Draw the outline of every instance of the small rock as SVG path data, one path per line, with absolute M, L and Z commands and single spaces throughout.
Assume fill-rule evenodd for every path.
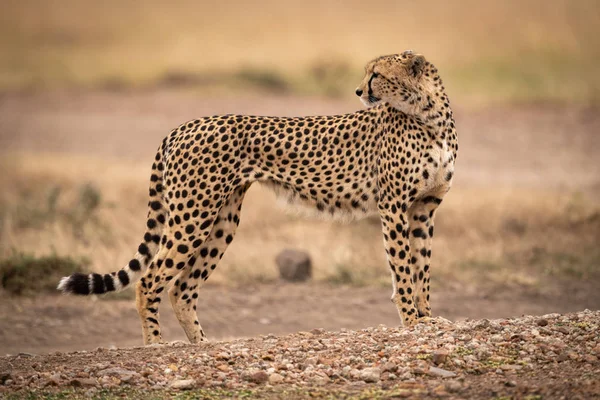
M 438 376 L 444 378 L 454 377 L 457 375 L 454 372 L 431 366 L 429 369 L 428 373 L 431 375 Z
M 311 379 L 312 382 L 317 385 L 325 385 L 330 382 L 330 378 L 323 372 L 318 371 L 314 374 Z
M 269 378 L 268 374 L 264 371 L 258 370 L 251 370 L 247 371 L 242 374 L 242 378 L 247 381 L 248 381 L 261 384 L 267 382 Z
M 97 384 L 96 380 L 89 378 L 78 378 L 70 381 L 70 384 L 75 387 L 93 387 L 97 385 Z
M 178 367 L 174 364 L 170 364 L 168 367 L 171 371 L 176 372 L 178 372 Z
M 273 373 L 269 376 L 268 380 L 270 384 L 277 384 L 283 382 L 284 378 L 283 376 L 277 373 Z
M 448 351 L 444 350 L 438 350 L 433 353 L 432 361 L 437 365 L 443 364 L 447 359 L 448 355 Z
M 11 379 L 11 374 L 9 373 L 0 373 L 0 384 L 6 384 L 7 381 Z
M 558 363 L 559 362 L 563 362 L 567 360 L 569 358 L 567 353 L 566 352 L 562 352 L 564 353 L 559 354 L 557 358 Z
M 285 249 L 277 255 L 276 260 L 275 260 L 278 267 L 281 279 L 292 282 L 301 282 L 310 279 L 312 274 L 312 265 L 310 257 L 307 252 L 289 249 Z
M 388 361 L 383 365 L 382 370 L 384 372 L 394 372 L 397 370 L 397 366 L 394 362 Z
M 547 326 L 548 324 L 548 320 L 544 318 L 540 319 L 539 318 L 536 322 L 537 325 L 540 326 Z
M 455 380 L 453 380 L 446 383 L 445 387 L 448 392 L 459 392 L 462 388 L 462 384 L 459 382 Z
M 598 361 L 598 357 L 595 356 L 590 354 L 588 354 L 584 356 L 584 360 L 589 363 L 593 364 L 597 362 Z
M 118 367 L 110 368 L 98 372 L 98 376 L 108 376 L 117 378 L 125 382 L 129 381 L 134 377 L 140 376 L 137 372 Z
M 380 379 L 381 374 L 381 370 L 379 368 L 375 367 L 370 367 L 372 368 L 366 368 L 360 371 L 360 372 L 359 376 L 362 381 L 369 383 L 375 383 L 379 381 Z
M 506 381 L 505 384 L 505 386 L 510 387 L 516 387 L 516 385 L 517 385 L 515 381 Z
M 188 390 L 193 388 L 196 382 L 194 379 L 187 379 L 185 380 L 175 380 L 170 383 L 169 386 L 171 389 Z

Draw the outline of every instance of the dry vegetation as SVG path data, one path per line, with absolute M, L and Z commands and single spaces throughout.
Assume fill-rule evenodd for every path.
M 600 4 L 593 0 L 510 0 L 493 2 L 432 0 L 424 2 L 390 0 L 330 2 L 311 0 L 295 3 L 267 0 L 249 4 L 240 1 L 227 3 L 186 1 L 174 3 L 155 0 L 140 2 L 73 0 L 50 2 L 43 0 L 10 0 L 3 2 L 0 17 L 0 89 L 32 89 L 69 86 L 120 89 L 161 85 L 199 87 L 205 94 L 208 87 L 247 88 L 351 96 L 345 85 L 358 80 L 363 63 L 374 56 L 412 48 L 430 56 L 443 71 L 448 86 L 454 98 L 478 104 L 482 101 L 547 99 L 593 102 L 599 100 L 600 76 L 595 73 L 600 55 Z
M 598 278 L 600 258 L 600 215 L 598 205 L 583 194 L 563 193 L 530 189 L 459 189 L 448 196 L 439 213 L 433 250 L 435 270 L 433 278 L 437 286 L 477 281 L 481 284 L 525 286 L 542 290 L 542 284 L 556 278 L 582 280 Z M 0 195 L 1 257 L 9 257 L 15 250 L 40 255 L 55 254 L 90 260 L 89 269 L 98 272 L 110 272 L 122 266 L 135 250 L 142 234 L 147 198 L 140 182 L 146 182 L 146 168 L 142 166 L 63 156 L 20 155 L 4 158 L 0 185 L 12 188 Z M 273 209 L 277 201 L 272 193 L 257 185 L 248 194 L 238 235 L 209 283 L 235 286 L 251 282 L 272 282 L 278 280 L 273 258 L 284 247 L 304 248 L 313 256 L 316 280 L 342 284 L 387 286 L 389 283 L 378 218 L 373 218 L 349 224 L 309 219 L 283 207 Z

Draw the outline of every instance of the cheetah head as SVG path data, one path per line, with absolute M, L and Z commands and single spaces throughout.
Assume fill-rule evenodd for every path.
M 440 95 L 440 89 L 443 90 L 440 79 L 434 66 L 427 61 L 424 56 L 410 51 L 406 51 L 400 54 L 381 56 L 369 62 L 365 68 L 365 76 L 355 93 L 368 108 L 381 103 L 388 103 L 397 109 L 405 113 L 414 115 L 422 113 L 435 97 Z

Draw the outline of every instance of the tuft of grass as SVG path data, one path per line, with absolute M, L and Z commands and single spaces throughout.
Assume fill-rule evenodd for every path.
M 56 184 L 49 187 L 31 188 L 25 188 L 18 194 L 19 201 L 6 211 L 12 215 L 15 226 L 21 229 L 39 229 L 50 223 L 60 220 L 67 221 L 75 229 L 79 229 L 84 224 L 90 221 L 94 221 L 97 212 L 102 203 L 102 195 L 99 188 L 88 182 L 84 182 L 77 187 L 74 196 L 65 195 L 65 189 L 60 185 Z
M 371 285 L 388 287 L 389 281 L 389 275 L 381 268 L 375 266 L 369 267 L 364 267 L 356 265 L 338 263 L 333 267 L 333 272 L 326 276 L 324 280 L 329 283 L 335 285 L 346 285 L 358 287 L 370 286 Z
M 2 289 L 11 294 L 16 295 L 31 295 L 48 292 L 55 292 L 57 284 L 61 278 L 76 272 L 83 272 L 89 261 L 83 259 L 79 260 L 67 257 L 52 255 L 37 257 L 30 254 L 16 252 L 4 259 L 0 260 L 0 282 Z

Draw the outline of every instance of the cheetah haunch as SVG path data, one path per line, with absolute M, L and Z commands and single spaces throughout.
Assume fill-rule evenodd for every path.
M 169 298 L 176 315 L 190 342 L 197 343 L 205 337 L 197 318 L 196 307 L 200 286 L 211 274 L 234 237 L 244 196 L 250 185 L 256 182 L 267 184 L 293 202 L 299 202 L 323 213 L 360 217 L 373 212 L 380 215 L 385 246 L 393 282 L 393 301 L 405 326 L 412 326 L 422 317 L 430 316 L 429 293 L 431 247 L 435 212 L 451 185 L 458 146 L 452 111 L 436 68 L 421 55 L 408 51 L 398 55 L 382 56 L 366 64 L 365 76 L 356 92 L 368 109 L 345 115 L 300 117 L 291 118 L 229 115 L 200 118 L 186 123 L 171 132 L 161 143 L 152 166 L 146 232 L 134 258 L 121 270 L 108 274 L 74 274 L 61 280 L 57 288 L 65 293 L 88 295 L 121 290 L 138 280 L 136 296 L 145 345 L 161 341 L 158 313 L 162 291 L 169 285 Z

